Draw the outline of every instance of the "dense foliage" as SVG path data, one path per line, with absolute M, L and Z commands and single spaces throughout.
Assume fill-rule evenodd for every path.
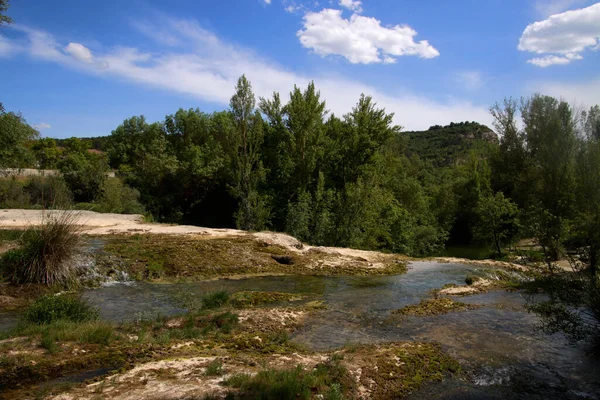
M 37 139 L 36 133 L 18 114 L 4 112 L 0 139 L 4 144 L 4 167 L 31 166 L 62 171 L 47 188 L 48 178 L 26 181 L 12 179 L 0 181 L 0 202 L 7 207 L 24 200 L 47 207 L 47 198 L 71 198 L 78 204 L 102 211 L 150 213 L 155 220 L 219 227 L 285 231 L 308 243 L 395 251 L 416 255 L 438 253 L 448 244 L 489 243 L 497 254 L 520 237 L 535 237 L 551 262 L 568 248 L 583 248 L 595 269 L 598 257 L 598 164 L 599 112 L 597 106 L 578 116 L 567 103 L 539 94 L 519 102 L 511 99 L 492 107 L 496 133 L 476 122 L 453 123 L 420 132 L 403 132 L 393 122 L 393 115 L 382 109 L 369 96 L 362 96 L 350 112 L 340 117 L 329 112 L 313 83 L 304 88 L 294 87 L 286 100 L 276 92 L 269 98 L 255 98 L 250 82 L 243 75 L 239 80 L 227 111 L 204 113 L 198 109 L 180 110 L 160 122 L 148 123 L 143 116 L 128 118 L 107 137 L 88 139 Z M 106 178 L 109 168 L 117 172 L 117 178 Z

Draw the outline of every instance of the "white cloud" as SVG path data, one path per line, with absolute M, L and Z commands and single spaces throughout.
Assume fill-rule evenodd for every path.
M 94 61 L 91 51 L 88 48 L 81 44 L 71 42 L 66 46 L 65 51 L 66 52 L 76 59 L 83 62 L 90 63 Z
M 583 104 L 586 108 L 595 105 L 600 105 L 600 76 L 599 76 L 589 81 L 569 82 L 558 82 L 550 81 L 533 83 L 529 88 L 531 92 L 537 92 L 553 96 L 558 98 L 562 98 L 567 101 L 573 104 Z
M 536 0 L 535 7 L 538 14 L 545 18 L 549 17 L 551 15 L 561 13 L 575 7 L 580 7 L 584 5 L 589 0 Z
M 309 12 L 304 17 L 304 29 L 296 32 L 303 46 L 313 50 L 321 56 L 336 55 L 341 55 L 354 64 L 359 63 L 367 64 L 384 62 L 389 63 L 399 56 L 414 55 L 424 58 L 431 58 L 439 56 L 439 52 L 425 40 L 417 42 L 413 39 L 418 33 L 407 25 L 401 26 L 383 27 L 380 21 L 374 18 L 354 14 L 348 19 L 343 19 L 341 10 L 325 9 L 319 12 Z
M 92 64 L 63 52 L 65 45 L 58 43 L 53 36 L 45 32 L 28 29 L 21 29 L 25 35 L 24 50 L 32 57 L 60 64 L 80 71 L 109 79 L 117 79 L 186 95 L 226 107 L 233 92 L 237 78 L 245 73 L 251 81 L 256 95 L 269 97 L 275 90 L 285 98 L 294 85 L 305 87 L 312 79 L 327 102 L 327 108 L 338 115 L 348 112 L 362 93 L 373 96 L 380 106 L 395 114 L 394 122 L 410 129 L 425 129 L 434 124 L 446 124 L 452 121 L 475 120 L 489 125 L 491 119 L 486 106 L 474 105 L 468 101 L 453 99 L 443 101 L 435 100 L 405 92 L 401 94 L 389 94 L 375 87 L 355 80 L 324 74 L 310 76 L 292 71 L 260 57 L 251 51 L 223 41 L 212 33 L 202 28 L 194 21 L 161 18 L 155 28 L 165 29 L 181 43 L 186 43 L 186 47 L 174 48 L 156 40 L 156 50 L 151 54 L 135 48 L 119 47 L 108 49 L 98 49 L 93 56 Z
M 33 126 L 36 130 L 40 131 L 41 130 L 50 129 L 51 127 L 51 125 L 47 123 L 42 122 L 42 123 L 37 124 Z
M 482 76 L 481 72 L 477 71 L 463 71 L 458 73 L 456 77 L 456 81 L 465 88 L 469 90 L 476 90 L 482 87 L 484 82 Z
M 564 56 L 548 55 L 543 57 L 537 58 L 532 58 L 526 62 L 537 66 L 543 68 L 554 65 L 565 65 L 569 63 L 574 60 L 579 60 L 584 58 L 578 54 L 568 54 Z
M 519 41 L 518 50 L 554 56 L 556 57 L 545 57 L 528 60 L 532 64 L 544 67 L 559 64 L 566 64 L 573 60 L 582 58 L 580 53 L 588 49 L 597 50 L 600 39 L 600 3 L 585 8 L 566 12 L 559 14 L 551 15 L 548 19 L 530 24 L 526 27 Z
M 264 0 L 264 2 L 266 5 L 270 5 L 271 4 L 271 0 Z
M 361 13 L 363 11 L 362 8 L 362 1 L 358 0 L 339 0 L 339 5 L 352 11 L 357 13 Z

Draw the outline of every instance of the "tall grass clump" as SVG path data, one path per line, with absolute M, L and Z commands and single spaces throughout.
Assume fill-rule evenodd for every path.
M 48 295 L 38 298 L 26 311 L 24 317 L 27 322 L 40 325 L 53 323 L 57 321 L 82 322 L 93 321 L 98 318 L 98 310 L 93 307 L 77 296 L 65 295 Z
M 31 226 L 25 230 L 19 240 L 19 248 L 4 253 L 0 259 L 0 267 L 3 275 L 15 283 L 40 283 L 48 285 L 66 285 L 75 283 L 76 271 L 75 258 L 81 249 L 80 227 L 77 223 L 78 215 L 70 211 L 59 211 L 44 216 L 40 226 Z
M 204 296 L 202 300 L 202 308 L 207 309 L 214 309 L 219 308 L 225 305 L 228 301 L 230 296 L 227 291 L 222 290 L 220 291 L 213 292 Z

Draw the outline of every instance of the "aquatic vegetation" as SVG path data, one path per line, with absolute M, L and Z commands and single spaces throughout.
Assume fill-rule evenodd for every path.
M 304 297 L 303 296 L 296 294 L 276 292 L 263 292 L 246 291 L 234 293 L 229 300 L 229 304 L 237 308 L 253 307 L 263 305 L 281 302 L 288 302 L 300 300 Z
M 361 373 L 358 379 L 360 385 L 371 387 L 371 399 L 383 399 L 402 398 L 421 387 L 426 382 L 443 380 L 447 375 L 459 373 L 461 369 L 459 363 L 443 352 L 438 344 L 426 343 L 400 343 L 380 346 L 366 346 L 353 354 L 353 360 L 348 360 L 349 364 L 357 364 L 361 366 Z
M 402 256 L 387 254 L 376 254 L 377 264 L 361 257 L 344 257 L 315 249 L 297 253 L 281 245 L 266 243 L 249 235 L 234 237 L 213 237 L 162 235 L 134 235 L 111 238 L 104 249 L 109 255 L 98 255 L 99 263 L 106 263 L 103 259 L 110 257 L 109 263 L 117 263 L 132 277 L 137 280 L 152 279 L 158 269 L 162 281 L 174 280 L 178 281 L 230 276 L 285 274 L 337 275 L 382 275 L 401 274 L 406 272 L 406 263 Z
M 299 365 L 295 368 L 289 369 L 277 369 L 271 368 L 265 369 L 253 375 L 243 373 L 233 375 L 225 381 L 225 385 L 239 390 L 230 394 L 231 398 L 238 399 L 293 400 L 300 399 L 311 399 L 314 394 L 320 394 L 321 398 L 333 400 L 343 398 L 343 385 L 350 382 L 347 369 L 338 362 L 329 360 L 329 362 L 318 364 L 311 370 Z
M 46 295 L 37 299 L 25 312 L 24 317 L 27 322 L 35 324 L 48 324 L 60 320 L 74 322 L 79 322 L 92 321 L 98 319 L 98 310 L 91 306 L 79 297 L 71 295 Z
M 482 307 L 478 305 L 468 304 L 455 301 L 449 298 L 439 297 L 440 298 L 427 299 L 420 302 L 419 304 L 406 306 L 398 310 L 393 311 L 394 314 L 421 316 L 428 316 L 445 314 L 451 312 L 456 312 L 465 311 Z
M 217 292 L 210 293 L 206 295 L 202 298 L 202 309 L 214 309 L 219 308 L 225 305 L 228 301 L 230 296 L 227 291 L 215 291 Z

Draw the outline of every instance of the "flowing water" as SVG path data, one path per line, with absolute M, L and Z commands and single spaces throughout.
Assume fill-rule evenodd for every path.
M 181 304 L 182 297 L 199 299 L 208 292 L 217 290 L 238 291 L 273 291 L 306 294 L 308 300 L 323 299 L 327 309 L 310 317 L 304 326 L 292 336 L 293 340 L 315 350 L 331 350 L 350 344 L 379 343 L 393 341 L 435 341 L 460 362 L 468 378 L 446 380 L 441 383 L 430 384 L 410 397 L 416 399 L 492 399 L 515 398 L 541 399 L 600 398 L 600 363 L 587 356 L 582 348 L 570 346 L 562 335 L 547 335 L 537 330 L 538 318 L 524 310 L 525 299 L 521 293 L 499 291 L 459 298 L 459 301 L 486 306 L 469 311 L 429 317 L 409 317 L 392 315 L 391 311 L 430 297 L 430 291 L 448 283 L 462 284 L 467 275 L 482 275 L 486 273 L 474 266 L 428 262 L 413 262 L 406 274 L 393 276 L 348 277 L 297 276 L 258 277 L 238 280 L 226 279 L 202 282 L 174 284 L 129 283 L 113 285 L 85 292 L 84 297 L 100 309 L 102 318 L 116 322 L 129 321 L 149 314 L 175 315 L 186 311 Z

